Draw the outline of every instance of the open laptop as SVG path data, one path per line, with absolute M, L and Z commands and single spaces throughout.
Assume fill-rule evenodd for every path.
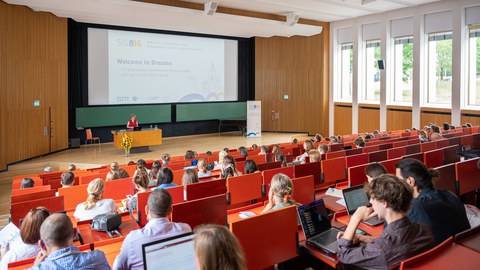
M 369 205 L 369 196 L 365 191 L 363 185 L 359 185 L 357 186 L 345 189 L 342 192 L 349 217 L 356 211 L 359 206 L 365 206 Z M 376 216 L 364 221 L 367 224 L 373 226 L 379 225 L 384 223 L 384 220 L 379 218 Z
M 196 269 L 193 237 L 196 235 L 192 233 L 188 233 L 148 243 L 142 245 L 142 251 L 144 266 L 145 270 L 159 269 L 192 270 Z
M 297 207 L 297 210 L 301 225 L 304 232 L 307 243 L 324 251 L 333 254 L 337 252 L 337 235 L 340 230 L 332 227 L 327 213 L 323 199 L 321 199 L 314 202 Z

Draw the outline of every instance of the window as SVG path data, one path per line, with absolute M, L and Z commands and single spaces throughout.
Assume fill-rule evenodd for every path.
M 413 69 L 413 37 L 404 37 L 395 39 L 394 56 L 394 83 L 395 81 L 393 101 L 405 103 L 405 102 L 412 103 L 412 91 Z
M 352 98 L 353 71 L 353 43 L 346 43 L 341 45 L 341 67 L 340 65 L 341 70 L 340 87 L 341 87 L 340 98 L 342 100 L 351 100 Z
M 366 41 L 366 54 L 365 61 L 366 65 L 365 74 L 366 81 L 365 88 L 364 101 L 379 102 L 380 98 L 380 81 L 381 79 L 380 70 L 378 66 L 378 60 L 380 60 L 381 52 L 380 44 L 380 40 L 375 40 L 371 41 Z
M 452 32 L 447 32 L 443 33 L 429 34 L 428 39 L 428 90 L 426 99 L 427 103 L 444 104 L 451 104 L 452 88 Z
M 480 26 L 476 26 L 474 27 L 470 27 L 469 36 L 469 46 L 468 57 L 469 61 L 468 80 L 469 85 L 468 90 L 468 100 L 467 104 L 471 106 L 480 106 Z

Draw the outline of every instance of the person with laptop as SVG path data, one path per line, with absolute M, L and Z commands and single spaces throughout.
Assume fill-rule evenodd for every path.
M 427 225 L 432 232 L 437 245 L 449 237 L 461 232 L 470 228 L 465 208 L 459 198 L 452 191 L 435 189 L 432 178 L 438 176 L 438 171 L 432 169 L 428 169 L 425 164 L 415 159 L 410 158 L 399 161 L 396 165 L 396 174 L 412 187 L 413 197 L 412 205 L 407 215 L 412 221 Z
M 166 189 L 159 188 L 152 191 L 148 198 L 147 204 L 145 208 L 145 212 L 147 216 L 148 222 L 143 228 L 132 231 L 128 234 L 123 243 L 119 254 L 116 258 L 113 265 L 113 269 L 144 269 L 142 249 L 143 244 L 171 237 L 190 232 L 192 231 L 189 225 L 184 223 L 180 223 L 170 222 L 168 218 L 169 215 L 172 210 L 172 198 Z
M 406 213 L 408 210 L 413 197 L 411 187 L 406 184 L 406 182 L 393 175 L 386 174 L 376 178 L 366 185 L 366 190 L 370 195 L 370 202 L 372 207 L 363 206 L 358 208 L 351 217 L 345 232 L 340 232 L 337 237 L 338 241 L 337 257 L 341 263 L 369 269 L 388 269 L 398 264 L 403 260 L 426 251 L 434 247 L 435 243 L 434 239 L 429 229 L 424 225 L 411 222 Z M 380 237 L 371 239 L 362 245 L 356 245 L 362 240 L 355 233 L 360 223 L 364 220 L 369 219 L 374 211 L 378 214 L 379 218 L 384 218 L 388 224 Z

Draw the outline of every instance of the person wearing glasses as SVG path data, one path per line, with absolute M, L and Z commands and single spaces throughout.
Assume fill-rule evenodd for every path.
M 12 246 L 10 247 L 8 243 L 2 246 L 1 247 L 1 254 L 0 269 L 4 270 L 8 269 L 8 263 L 35 257 L 41 249 L 37 242 L 40 240 L 40 228 L 42 224 L 50 214 L 45 208 L 37 208 L 31 210 L 25 217 L 20 227 L 20 233 L 21 243 L 20 245 Z

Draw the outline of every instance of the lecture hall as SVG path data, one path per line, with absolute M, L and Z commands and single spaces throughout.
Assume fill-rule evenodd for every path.
M 122 0 L 0 0 L 0 269 L 230 269 L 235 270 L 312 269 L 478 269 L 480 262 L 480 0 Z

